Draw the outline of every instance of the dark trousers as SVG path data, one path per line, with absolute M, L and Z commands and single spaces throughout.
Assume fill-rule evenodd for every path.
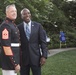
M 32 75 L 41 75 L 41 67 L 40 66 L 28 65 L 26 66 L 22 66 L 21 68 L 20 75 L 30 75 L 30 68 L 32 72 Z

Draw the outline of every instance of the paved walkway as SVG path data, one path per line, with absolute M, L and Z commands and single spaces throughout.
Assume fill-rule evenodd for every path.
M 60 49 L 50 49 L 48 53 L 48 57 L 51 56 L 52 56 L 60 52 L 65 51 L 72 50 L 76 49 L 76 48 L 62 48 Z

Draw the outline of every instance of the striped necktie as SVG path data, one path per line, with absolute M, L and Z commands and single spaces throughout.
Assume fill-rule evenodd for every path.
M 26 28 L 26 36 L 29 41 L 30 38 L 30 34 L 29 25 L 27 23 Z

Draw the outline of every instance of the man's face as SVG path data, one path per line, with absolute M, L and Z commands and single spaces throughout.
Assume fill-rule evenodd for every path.
M 24 10 L 21 16 L 22 16 L 22 18 L 27 24 L 31 19 L 31 14 L 29 10 Z
M 17 17 L 17 11 L 15 7 L 11 6 L 10 6 L 6 12 L 6 17 L 10 18 L 11 20 L 15 20 Z

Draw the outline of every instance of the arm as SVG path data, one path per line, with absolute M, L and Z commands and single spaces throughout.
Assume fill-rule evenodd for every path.
M 47 47 L 46 36 L 45 36 L 43 27 L 40 25 L 39 31 L 39 35 L 40 43 L 42 51 L 42 56 L 40 62 L 41 66 L 42 65 L 45 63 L 47 56 Z

